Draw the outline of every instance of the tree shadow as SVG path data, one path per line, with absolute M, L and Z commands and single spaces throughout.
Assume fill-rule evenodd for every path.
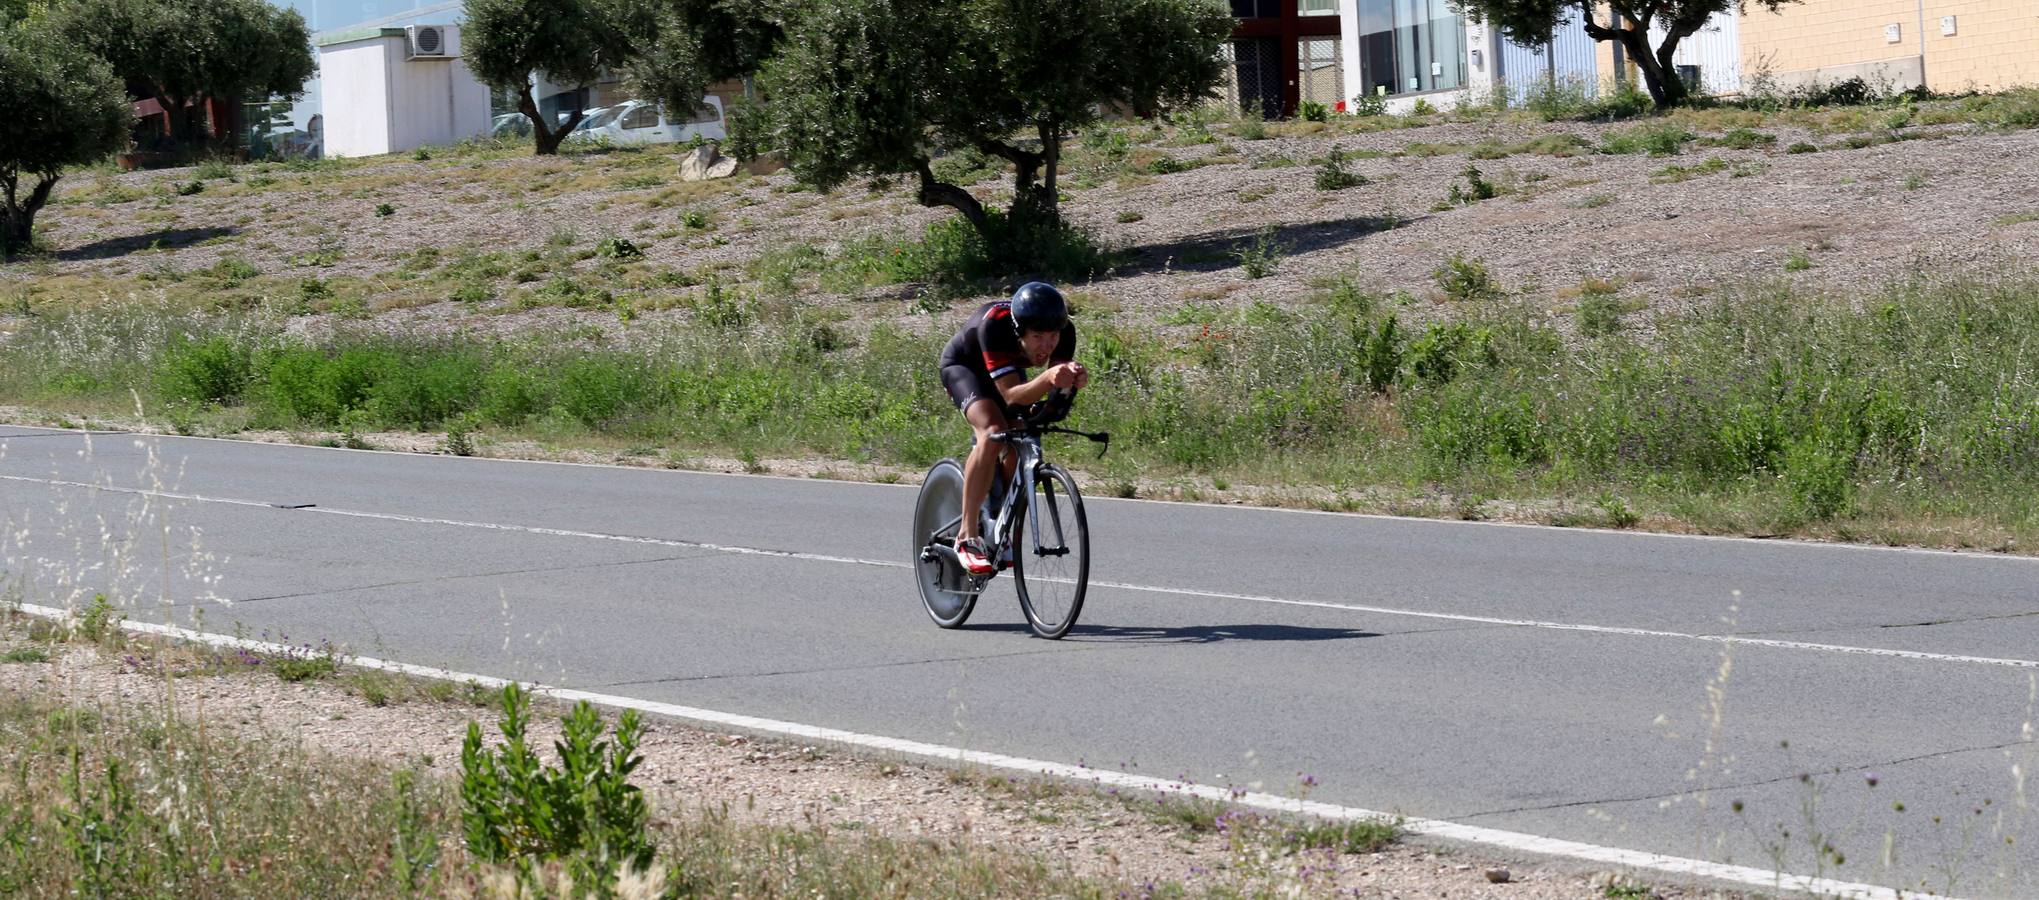
M 1272 642 L 1305 642 L 1355 639 L 1379 637 L 1379 633 L 1343 628 L 1324 628 L 1271 624 L 1249 624 L 1225 626 L 1205 625 L 1171 627 L 1163 626 L 1086 626 L 1078 622 L 1063 640 L 1074 642 L 1205 644 L 1233 641 Z M 963 626 L 960 630 L 973 631 L 1030 633 L 1030 628 L 1023 623 L 988 623 Z
M 57 251 L 54 255 L 58 260 L 71 261 L 100 260 L 124 256 L 143 250 L 180 248 L 215 238 L 237 235 L 240 229 L 231 227 L 206 227 L 201 228 L 171 229 L 130 236 L 106 239 L 72 248 Z
M 1174 241 L 1138 246 L 1126 250 L 1126 261 L 1114 269 L 1109 277 L 1126 277 L 1172 271 L 1209 272 L 1238 267 L 1236 252 L 1252 246 L 1267 228 L 1238 227 L 1188 237 Z M 1343 246 L 1373 234 L 1421 221 L 1421 217 L 1392 221 L 1379 217 L 1352 217 L 1334 220 L 1277 226 L 1268 235 L 1285 256 L 1303 254 Z

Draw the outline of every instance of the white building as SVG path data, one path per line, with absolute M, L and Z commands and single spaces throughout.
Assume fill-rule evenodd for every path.
M 418 25 L 405 28 L 372 27 L 325 34 L 318 40 L 324 155 L 358 157 L 404 152 L 422 146 L 451 144 L 464 139 L 488 137 L 492 125 L 491 91 L 477 80 L 461 58 L 458 25 Z
M 1240 109 L 1260 109 L 1270 116 L 1295 114 L 1302 102 L 1351 102 L 1362 96 L 1380 97 L 1390 111 L 1405 111 L 1420 99 L 1440 109 L 1465 102 L 1484 102 L 1505 91 L 1514 98 L 1538 84 L 1575 84 L 1593 93 L 1615 78 L 1617 57 L 1611 45 L 1592 41 L 1576 19 L 1559 26 L 1546 46 L 1529 48 L 1504 40 L 1494 28 L 1461 19 L 1444 0 L 1230 0 L 1237 25 L 1225 53 L 1231 69 L 1225 97 Z M 1675 57 L 1681 74 L 1709 93 L 1724 94 L 1740 91 L 1738 17 L 1725 14 L 1682 43 Z

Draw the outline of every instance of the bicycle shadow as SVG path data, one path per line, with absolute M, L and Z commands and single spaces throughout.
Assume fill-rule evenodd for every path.
M 1166 626 L 1134 626 L 1086 625 L 1078 622 L 1064 638 L 1064 642 L 1208 644 L 1232 641 L 1275 642 L 1304 642 L 1358 639 L 1380 637 L 1379 633 L 1343 628 L 1326 628 L 1273 624 Z M 1030 633 L 1030 628 L 1023 623 L 988 623 L 980 625 L 966 625 L 958 630 L 973 631 Z

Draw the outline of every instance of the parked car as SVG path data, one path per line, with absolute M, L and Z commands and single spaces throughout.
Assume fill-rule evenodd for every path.
M 704 140 L 721 141 L 727 138 L 724 110 L 720 98 L 704 96 L 700 107 L 690 116 L 678 119 L 667 116 L 662 104 L 649 101 L 630 101 L 604 110 L 601 116 L 591 116 L 572 134 L 572 139 L 605 140 L 618 145 L 683 142 L 699 137 Z
M 600 126 L 620 114 L 621 105 L 609 107 L 596 107 L 585 110 L 582 118 L 573 129 L 573 133 L 581 133 Z
M 506 113 L 495 117 L 492 126 L 492 135 L 497 138 L 526 137 L 530 135 L 532 130 L 529 118 L 521 113 Z M 555 127 L 564 125 L 571 112 L 560 112 L 555 114 Z
M 498 138 L 519 137 L 528 136 L 531 131 L 530 119 L 521 113 L 508 113 L 494 117 L 492 127 L 492 135 Z

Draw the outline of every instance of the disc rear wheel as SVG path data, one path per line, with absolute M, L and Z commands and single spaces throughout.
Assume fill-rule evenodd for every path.
M 925 609 L 938 626 L 945 628 L 956 628 L 968 619 L 983 584 L 963 570 L 954 552 L 954 540 L 960 526 L 963 489 L 963 470 L 954 459 L 944 459 L 935 464 L 926 475 L 917 499 L 912 532 L 912 549 L 915 577 Z

